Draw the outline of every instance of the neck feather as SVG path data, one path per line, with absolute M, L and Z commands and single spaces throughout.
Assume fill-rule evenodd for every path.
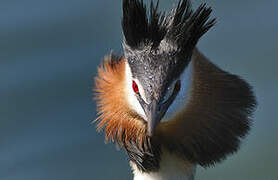
M 167 180 L 171 179 L 188 180 L 193 180 L 195 175 L 196 167 L 197 166 L 193 164 L 188 161 L 182 159 L 178 157 L 174 154 L 170 153 L 164 148 L 162 148 L 162 150 L 160 162 L 160 167 L 157 171 L 145 172 L 141 171 L 134 162 L 131 161 L 130 164 L 132 168 L 134 176 L 134 180 Z

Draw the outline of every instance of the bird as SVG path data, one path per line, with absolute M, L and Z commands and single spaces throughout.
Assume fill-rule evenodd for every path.
M 194 180 L 197 166 L 209 167 L 221 162 L 228 156 L 238 151 L 242 140 L 248 133 L 253 121 L 253 113 L 257 104 L 253 89 L 245 80 L 238 76 L 221 69 L 200 52 L 196 45 L 201 37 L 215 25 L 216 19 L 210 17 L 212 10 L 205 2 L 193 11 L 190 0 L 180 0 L 172 10 L 168 12 L 158 11 L 159 1 L 150 3 L 148 7 L 143 0 L 123 0 L 123 15 L 122 19 L 123 41 L 123 54 L 118 55 L 111 53 L 105 57 L 98 69 L 97 74 L 94 79 L 94 96 L 96 103 L 98 115 L 95 121 L 99 132 L 104 129 L 105 141 L 111 141 L 123 149 L 127 154 L 135 180 Z

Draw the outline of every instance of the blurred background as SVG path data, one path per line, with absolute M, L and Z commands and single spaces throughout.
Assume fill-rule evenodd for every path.
M 96 68 L 103 56 L 112 50 L 119 54 L 122 49 L 121 44 L 122 36 L 120 23 L 122 14 L 120 1 L 110 0 L 101 1 L 88 0 L 0 0 L 0 7 L 0 180 L 7 180 L 74 180 L 131 179 L 132 175 L 128 163 L 127 156 L 121 151 L 117 151 L 113 144 L 104 144 L 103 134 L 95 132 L 95 125 L 90 123 L 96 116 L 95 105 L 92 99 L 93 78 L 96 73 Z M 201 51 L 215 63 L 224 69 L 241 76 L 249 82 L 254 88 L 259 104 L 254 117 L 255 121 L 249 136 L 245 139 L 239 152 L 214 167 L 205 169 L 198 167 L 196 180 L 250 180 L 278 180 L 278 123 L 277 119 L 278 93 L 277 71 L 278 63 L 278 31 L 277 0 L 247 0 L 243 1 L 219 0 L 205 0 L 213 9 L 213 17 L 217 17 L 218 21 L 217 25 L 202 38 L 198 45 Z M 160 6 L 161 10 L 169 10 L 178 0 L 161 0 Z M 198 0 L 193 0 L 193 8 L 205 1 Z

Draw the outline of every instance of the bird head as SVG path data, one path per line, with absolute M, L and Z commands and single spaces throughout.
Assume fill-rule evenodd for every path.
M 124 40 L 123 44 L 124 50 L 124 55 L 126 59 L 126 86 L 129 86 L 128 91 L 128 102 L 133 111 L 140 115 L 147 125 L 147 135 L 152 136 L 157 126 L 175 99 L 182 85 L 180 79 L 182 73 L 190 61 L 193 50 L 200 37 L 215 24 L 215 19 L 208 21 L 211 9 L 202 5 L 194 12 L 191 10 L 189 1 L 181 1 L 175 9 L 167 15 L 158 12 L 158 1 L 156 5 L 151 2 L 150 13 L 150 19 L 147 15 L 146 8 L 142 2 L 134 0 L 125 0 L 123 3 L 123 15 L 122 24 L 124 36 Z

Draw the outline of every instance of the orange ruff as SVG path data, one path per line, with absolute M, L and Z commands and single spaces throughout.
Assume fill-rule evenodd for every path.
M 125 96 L 126 92 L 125 87 L 125 65 L 126 59 L 118 57 L 111 55 L 105 58 L 104 63 L 98 69 L 98 74 L 95 80 L 95 86 L 94 90 L 98 113 L 98 118 L 94 121 L 97 122 L 97 127 L 98 131 L 105 127 L 105 137 L 106 141 L 112 140 L 114 142 L 122 146 L 128 146 L 132 144 L 132 143 L 136 143 L 141 149 L 147 147 L 145 143 L 148 142 L 147 140 L 145 124 L 141 117 L 140 117 L 128 107 L 127 101 Z

